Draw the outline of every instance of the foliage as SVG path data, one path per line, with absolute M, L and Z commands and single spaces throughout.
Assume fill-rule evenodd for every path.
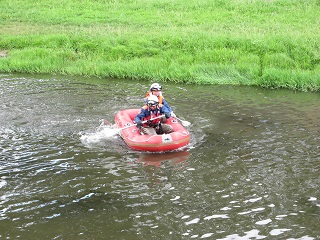
M 253 85 L 276 88 L 280 87 L 308 91 L 320 91 L 319 71 L 320 67 L 320 42 L 319 19 L 320 5 L 318 0 L 250 0 L 193 0 L 189 1 L 175 0 L 76 0 L 72 1 L 62 0 L 40 0 L 36 1 L 2 0 L 0 4 L 0 50 L 6 50 L 8 55 L 0 58 L 0 72 L 58 73 L 91 76 L 139 79 L 158 81 L 172 81 L 182 83 L 213 84 L 230 84 Z

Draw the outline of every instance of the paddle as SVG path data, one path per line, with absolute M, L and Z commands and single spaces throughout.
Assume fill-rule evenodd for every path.
M 186 127 L 190 125 L 191 125 L 191 123 L 187 121 L 181 119 L 176 116 L 176 119 L 180 121 L 183 126 Z
M 190 125 L 191 125 L 191 123 L 187 121 L 181 119 L 176 116 L 176 113 L 175 115 L 172 111 L 171 114 L 171 116 L 175 118 L 180 121 L 180 122 L 182 125 L 182 126 L 186 127 Z
M 150 121 L 160 118 L 164 117 L 166 115 L 161 115 L 156 117 L 155 117 L 148 120 L 142 121 L 142 123 L 148 123 L 146 122 Z M 116 129 L 118 132 L 125 129 L 129 128 L 133 126 L 136 126 L 138 124 L 132 124 L 134 125 L 129 125 L 125 127 Z
M 129 125 L 121 128 L 116 129 L 112 129 L 115 131 L 113 133 L 109 132 L 110 135 L 114 135 L 125 129 L 138 125 L 136 124 L 131 124 L 133 125 Z M 191 123 L 187 121 L 182 120 L 177 117 L 174 117 L 179 120 L 184 127 L 185 125 L 185 127 L 190 125 Z M 148 123 L 146 122 L 150 121 L 160 118 L 164 117 L 166 115 L 161 115 L 156 117 L 155 117 L 148 120 L 142 121 L 142 123 Z

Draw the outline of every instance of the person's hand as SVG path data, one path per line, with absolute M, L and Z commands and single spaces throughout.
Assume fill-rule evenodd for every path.
M 139 121 L 137 121 L 136 125 L 138 129 L 139 127 L 139 130 L 142 126 L 142 121 L 140 119 Z
M 170 113 L 165 113 L 165 117 L 168 118 L 170 118 Z
M 171 112 L 171 117 L 177 118 L 176 117 L 176 116 L 174 112 Z

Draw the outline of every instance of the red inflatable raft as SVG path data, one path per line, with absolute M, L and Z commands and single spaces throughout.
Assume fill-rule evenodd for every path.
M 155 135 L 143 135 L 139 132 L 137 127 L 131 125 L 134 125 L 133 120 L 136 116 L 139 113 L 140 109 L 130 109 L 126 110 L 119 111 L 115 116 L 115 122 L 118 128 L 125 128 L 120 131 L 120 135 L 128 146 L 133 149 L 141 151 L 160 152 L 176 150 L 185 146 L 190 142 L 190 134 L 187 129 L 183 127 L 177 119 L 172 117 L 167 120 L 167 124 L 170 124 L 175 131 L 169 134 Z

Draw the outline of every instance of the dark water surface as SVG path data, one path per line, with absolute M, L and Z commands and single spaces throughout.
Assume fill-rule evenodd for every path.
M 192 135 L 192 141 L 186 149 L 176 152 L 160 154 L 139 153 L 128 149 L 118 135 L 109 136 L 105 127 L 100 126 L 103 118 L 114 124 L 113 117 L 118 110 L 139 107 L 150 83 L 142 82 L 53 76 L 15 75 L 1 74 L 0 79 L 1 105 L 0 124 L 0 239 L 305 239 L 320 239 L 319 225 L 320 221 L 319 169 L 320 157 L 320 94 L 231 86 L 203 86 L 163 84 L 165 96 L 178 116 L 192 123 L 189 129 Z

